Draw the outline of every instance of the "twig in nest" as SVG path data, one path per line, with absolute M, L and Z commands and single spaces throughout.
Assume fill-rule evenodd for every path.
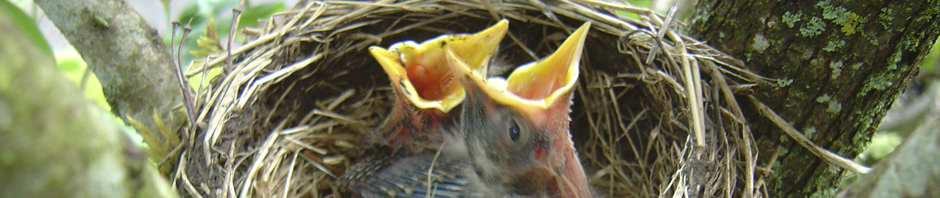
M 759 101 L 753 96 L 748 96 L 758 109 L 762 115 L 768 118 L 779 127 L 788 135 L 796 140 L 799 144 L 827 162 L 848 170 L 859 173 L 869 173 L 870 168 L 863 166 L 821 147 L 817 146 L 810 140 L 801 134 L 798 130 L 788 123 L 771 109 L 763 103 Z
M 242 188 L 238 197 L 248 197 L 248 193 L 252 189 L 250 188 L 255 186 L 256 179 L 255 178 L 257 174 L 260 170 L 263 165 L 263 161 L 267 157 L 268 153 L 274 150 L 272 146 L 280 137 L 281 133 L 280 133 L 287 123 L 286 122 L 291 118 L 289 117 L 286 119 L 282 120 L 278 126 L 268 135 L 263 143 L 259 148 L 256 155 L 257 156 L 248 168 L 247 175 L 244 179 L 243 183 L 241 183 Z
M 334 178 L 338 178 L 338 176 L 333 172 L 341 172 L 339 171 L 329 167 L 325 166 L 323 160 L 319 158 L 314 155 L 309 151 L 303 153 L 303 157 L 309 161 L 311 165 L 312 165 L 319 170 Z
M 432 160 L 431 164 L 428 169 L 427 174 L 427 185 L 426 187 L 430 193 L 427 193 L 426 198 L 428 198 L 433 197 L 436 191 L 437 185 L 436 183 L 432 183 L 433 170 L 435 165 L 436 165 L 436 161 L 439 157 L 443 150 L 444 149 L 439 149 L 435 154 L 434 158 Z M 442 141 L 440 148 L 444 148 L 444 147 L 447 143 L 446 139 L 443 143 Z
M 176 76 L 180 87 L 180 91 L 183 97 L 183 101 L 186 111 L 187 120 L 190 125 L 195 125 L 195 98 L 189 85 L 188 79 L 184 76 L 184 71 L 181 64 L 181 51 L 187 35 L 188 35 L 191 29 L 188 24 L 183 28 L 183 35 L 182 35 L 178 49 L 176 51 L 175 71 Z M 171 49 L 173 45 L 173 41 L 175 41 L 175 30 L 179 27 L 180 23 L 179 21 L 175 21 L 171 24 L 173 24 L 174 30 L 171 39 Z M 183 135 L 184 138 L 188 137 L 188 133 Z M 184 132 L 189 130 L 183 130 Z
M 189 179 L 189 177 L 186 171 L 186 167 L 187 163 L 185 163 L 185 160 L 181 160 L 177 169 L 177 174 L 176 172 L 177 178 L 173 180 L 181 180 L 183 184 L 184 189 L 186 189 L 186 192 L 189 192 L 189 195 L 196 198 L 202 198 L 201 193 L 199 193 L 197 189 L 192 184 Z M 185 155 L 188 153 L 185 151 L 180 155 Z M 174 187 L 176 187 L 175 184 Z
M 232 49 L 233 43 L 235 36 L 235 31 L 237 30 L 240 19 L 241 14 L 244 9 L 246 4 L 245 0 L 241 0 L 238 6 L 233 9 L 233 20 L 231 21 L 228 39 L 227 38 L 226 55 L 226 64 L 223 71 L 224 75 L 228 75 L 232 70 L 234 66 L 232 63 Z
M 291 188 L 291 182 L 293 178 L 293 174 L 294 168 L 289 168 L 287 174 L 286 178 L 287 177 L 284 181 L 284 185 L 282 194 L 283 194 L 285 198 L 289 193 Z M 293 152 L 290 163 L 288 167 L 295 167 L 296 161 L 297 163 L 297 158 L 299 154 L 299 152 Z

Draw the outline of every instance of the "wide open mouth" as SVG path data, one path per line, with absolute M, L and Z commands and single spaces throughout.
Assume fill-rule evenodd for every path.
M 445 55 L 445 48 L 452 49 L 456 57 L 474 66 L 471 70 L 485 70 L 490 58 L 496 53 L 500 42 L 508 30 L 508 20 L 501 20 L 494 25 L 480 32 L 473 34 L 466 34 L 444 35 L 428 40 L 419 44 L 412 41 L 407 41 L 394 44 L 386 50 L 380 47 L 369 47 L 370 51 L 386 72 L 393 84 L 393 88 L 397 90 L 415 106 L 422 109 L 428 109 L 432 108 L 447 112 L 462 102 L 465 96 L 463 88 L 453 80 L 453 73 L 447 63 Z
M 557 51 L 545 59 L 524 65 L 513 71 L 507 79 L 496 78 L 484 79 L 485 72 L 473 71 L 474 66 L 459 58 L 454 51 L 445 48 L 448 63 L 453 73 L 466 79 L 465 85 L 477 88 L 466 88 L 474 93 L 481 92 L 497 103 L 512 108 L 521 113 L 535 125 L 543 135 L 551 137 L 552 150 L 548 157 L 535 157 L 540 163 L 524 172 L 524 176 L 514 177 L 515 189 L 530 192 L 543 190 L 552 197 L 579 197 L 590 196 L 585 175 L 575 154 L 568 129 L 567 122 L 570 105 L 570 95 L 579 74 L 580 59 L 590 23 L 585 23 L 562 44 Z
M 473 68 L 479 68 L 471 63 L 463 61 L 455 51 L 447 56 L 451 59 L 449 64 L 456 64 L 456 66 L 451 66 L 452 70 L 464 70 L 453 72 L 459 74 L 466 74 L 487 95 L 501 104 L 513 107 L 527 115 L 537 125 L 543 123 L 545 116 L 544 111 L 549 109 L 561 100 L 566 100 L 566 96 L 571 92 L 577 80 L 579 73 L 580 59 L 587 33 L 590 28 L 590 23 L 585 23 L 564 42 L 555 53 L 544 59 L 523 65 L 512 72 L 506 80 L 498 77 L 484 79 L 485 71 L 474 70 Z

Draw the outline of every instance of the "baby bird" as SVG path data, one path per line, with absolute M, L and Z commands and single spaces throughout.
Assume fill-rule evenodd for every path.
M 455 81 L 445 56 L 445 49 L 449 49 L 453 57 L 474 65 L 470 70 L 484 71 L 508 29 L 508 21 L 502 20 L 480 32 L 473 34 L 442 35 L 419 44 L 412 41 L 407 41 L 394 44 L 388 49 L 374 46 L 369 49 L 391 80 L 395 101 L 390 114 L 383 123 L 370 134 L 370 143 L 380 145 L 367 150 L 357 163 L 351 166 L 337 182 L 339 187 L 354 197 L 424 197 L 430 194 L 434 197 L 479 197 L 478 192 L 474 186 L 480 183 L 467 160 L 465 151 L 437 153 L 438 151 L 459 150 L 460 146 L 444 146 L 445 138 L 452 137 L 453 119 L 451 111 L 465 99 L 464 89 Z
M 492 78 L 488 80 L 484 79 L 485 72 L 474 71 L 472 63 L 464 62 L 455 51 L 446 50 L 449 65 L 455 76 L 464 88 L 467 97 L 464 101 L 457 129 L 458 133 L 464 133 L 465 145 L 473 168 L 482 183 L 482 188 L 487 189 L 485 197 L 562 197 L 569 198 L 592 197 L 585 175 L 574 148 L 569 131 L 569 116 L 574 87 L 579 73 L 580 58 L 590 23 L 585 23 L 568 38 L 555 53 L 542 60 L 521 66 L 512 72 L 507 79 Z
M 445 57 L 444 48 L 450 48 L 456 57 L 472 65 L 474 71 L 485 70 L 491 58 L 496 52 L 500 43 L 508 29 L 508 21 L 502 20 L 488 28 L 475 34 L 443 35 L 418 44 L 412 41 L 406 41 L 394 44 L 389 49 L 373 46 L 368 49 L 388 75 L 396 98 L 390 115 L 376 130 L 377 135 L 383 142 L 396 150 L 403 147 L 408 149 L 419 150 L 428 145 L 439 145 L 441 139 L 439 129 L 452 125 L 452 118 L 447 114 L 464 100 L 465 92 L 459 84 L 453 81 L 453 76 Z

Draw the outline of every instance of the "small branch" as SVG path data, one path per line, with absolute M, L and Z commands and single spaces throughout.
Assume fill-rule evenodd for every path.
M 180 129 L 184 121 L 174 108 L 179 106 L 183 99 L 174 72 L 174 64 L 168 49 L 163 43 L 162 39 L 152 27 L 123 0 L 75 0 L 65 1 L 38 0 L 34 2 L 43 9 L 50 19 L 82 56 L 101 83 L 103 92 L 112 110 L 118 117 L 135 119 L 150 131 L 157 132 L 163 129 Z M 160 142 L 147 142 L 153 144 L 166 144 L 175 145 L 175 143 L 166 142 L 168 138 L 159 133 L 155 133 Z M 165 126 L 158 126 L 155 117 L 161 119 Z M 171 134 L 177 135 L 178 131 L 173 130 Z
M 167 182 L 147 158 L 145 153 L 132 142 L 108 114 L 85 99 L 82 92 L 59 71 L 52 60 L 48 58 L 16 31 L 5 31 L 0 37 L 0 57 L 3 61 L 0 71 L 0 157 L 0 197 L 128 197 L 132 196 L 149 197 L 177 197 Z M 16 30 L 5 16 L 0 16 L 0 30 Z
M 810 140 L 804 136 L 795 128 L 766 105 L 759 101 L 753 96 L 748 96 L 755 105 L 762 115 L 769 119 L 786 133 L 787 135 L 796 140 L 796 142 L 830 164 L 835 165 L 850 171 L 858 173 L 869 173 L 870 168 L 863 166 L 821 147 L 817 146 Z
M 240 17 L 242 13 L 245 8 L 246 4 L 245 0 L 241 0 L 238 6 L 233 9 L 233 19 L 231 23 L 227 40 L 226 51 L 226 64 L 224 68 L 224 74 L 227 75 L 231 72 L 234 66 L 232 62 L 232 52 L 235 35 L 238 25 L 240 21 Z
M 175 68 L 175 73 L 176 79 L 179 84 L 179 88 L 182 96 L 187 118 L 188 123 L 195 123 L 196 112 L 194 102 L 195 104 L 195 100 L 188 79 L 184 76 L 184 71 L 181 60 L 182 48 L 185 42 L 185 38 L 191 30 L 188 23 L 183 29 L 183 33 L 181 39 L 178 50 L 176 50 L 176 58 L 174 62 Z M 173 28 L 173 33 L 171 38 L 171 42 L 170 46 L 172 47 L 174 43 L 176 30 L 180 25 L 179 21 L 172 22 Z M 187 136 L 185 132 L 188 130 L 184 130 L 184 140 Z

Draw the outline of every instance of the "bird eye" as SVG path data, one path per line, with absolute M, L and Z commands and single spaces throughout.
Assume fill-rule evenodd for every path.
M 520 136 L 520 130 L 519 125 L 517 121 L 513 119 L 510 123 L 509 128 L 509 133 L 510 139 L 514 142 L 518 141 L 518 140 Z

